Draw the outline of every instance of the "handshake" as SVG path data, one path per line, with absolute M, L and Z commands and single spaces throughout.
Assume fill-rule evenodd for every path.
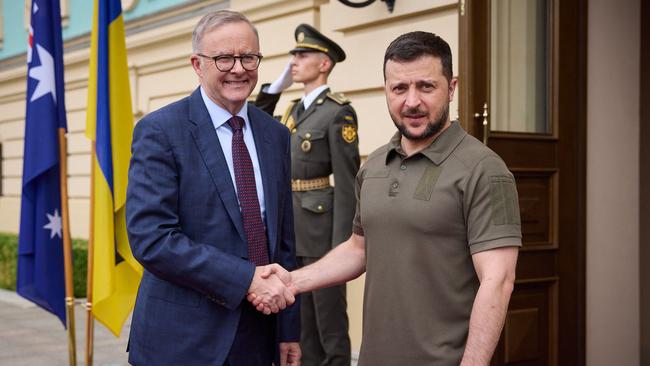
M 292 274 L 278 264 L 275 263 L 264 266 L 256 267 L 252 282 L 248 290 L 247 299 L 257 310 L 266 314 L 276 313 L 295 303 L 295 297 L 299 292 L 292 279 Z

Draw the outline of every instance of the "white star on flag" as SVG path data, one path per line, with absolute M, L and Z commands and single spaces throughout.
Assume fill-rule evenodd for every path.
M 61 231 L 62 233 L 62 223 L 61 216 L 59 216 L 58 209 L 55 209 L 53 216 L 47 213 L 46 213 L 49 223 L 42 228 L 51 230 L 50 235 L 50 239 L 51 239 L 56 235 L 58 235 L 60 239 L 62 236 Z
M 38 44 L 36 44 L 37 51 L 40 59 L 41 65 L 34 67 L 29 70 L 29 77 L 30 77 L 39 81 L 29 102 L 32 102 L 44 95 L 51 93 L 54 100 L 56 102 L 55 80 L 54 65 L 53 57 L 51 55 L 48 51 Z

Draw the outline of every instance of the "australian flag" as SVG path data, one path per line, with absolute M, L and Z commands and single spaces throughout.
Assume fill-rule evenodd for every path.
M 63 62 L 63 49 L 59 0 L 33 0 L 31 8 L 31 23 L 29 35 L 26 105 L 21 210 L 18 257 L 17 280 L 17 290 L 19 294 L 59 317 L 65 326 L 66 322 L 64 272 L 60 186 L 60 172 L 58 128 L 66 128 L 66 119 L 64 97 Z

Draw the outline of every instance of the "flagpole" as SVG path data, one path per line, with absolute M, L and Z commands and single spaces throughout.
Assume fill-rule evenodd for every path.
M 93 275 L 93 267 L 94 257 L 93 253 L 94 239 L 94 192 L 95 170 L 95 162 L 96 156 L 95 141 L 92 139 L 91 156 L 90 210 L 90 218 L 89 237 L 87 249 L 87 296 L 86 309 L 87 313 L 86 334 L 86 353 L 85 366 L 93 366 L 93 355 L 94 319 L 92 311 Z
M 72 252 L 69 219 L 67 179 L 67 141 L 65 135 L 66 131 L 65 128 L 58 128 L 60 175 L 60 181 L 61 203 L 63 226 L 63 244 L 64 258 L 65 290 L 66 316 L 68 339 L 69 361 L 70 366 L 76 366 L 76 348 L 75 329 L 74 306 L 73 272 L 72 263 Z

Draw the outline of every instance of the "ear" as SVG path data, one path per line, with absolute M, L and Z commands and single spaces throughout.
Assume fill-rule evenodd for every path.
M 194 70 L 197 75 L 197 76 L 201 77 L 203 76 L 202 67 L 202 61 L 198 55 L 194 54 L 190 57 L 190 61 Z
M 319 71 L 322 73 L 328 73 L 331 69 L 333 67 L 333 63 L 331 59 L 327 55 L 323 55 L 319 67 Z
M 449 83 L 449 100 L 447 101 L 452 102 L 453 100 L 454 94 L 457 86 L 458 80 L 456 77 L 452 77 L 452 78 Z

